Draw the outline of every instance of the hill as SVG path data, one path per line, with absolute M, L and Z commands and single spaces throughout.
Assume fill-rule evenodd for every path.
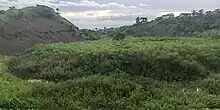
M 220 33 L 220 10 L 218 9 L 217 9 L 213 11 L 209 11 L 205 12 L 201 9 L 202 10 L 196 11 L 195 10 L 191 13 L 183 13 L 178 16 L 175 17 L 173 13 L 169 14 L 158 17 L 155 19 L 151 21 L 147 21 L 147 17 L 137 17 L 136 22 L 136 23 L 130 26 L 121 26 L 123 27 L 113 29 L 113 28 L 102 30 L 103 31 L 108 34 L 111 35 L 116 32 L 123 32 L 127 34 L 127 35 L 138 36 L 198 36 L 196 35 L 202 36 L 207 36 L 208 35 L 216 37 L 216 36 L 220 36 L 219 31 Z M 203 34 L 204 31 L 204 35 Z
M 0 54 L 11 54 L 15 53 L 20 52 L 36 44 L 43 43 L 65 42 L 75 41 L 83 39 L 77 35 L 78 31 L 77 27 L 67 20 L 59 15 L 59 13 L 55 12 L 52 8 L 42 5 L 38 5 L 35 7 L 28 7 L 20 9 L 16 9 L 12 8 L 6 11 L 0 11 Z
M 97 109 L 110 110 L 135 110 L 139 109 L 162 110 L 187 110 L 191 109 L 202 110 L 208 109 L 215 110 L 220 108 L 220 91 L 219 93 L 220 83 L 219 71 L 220 58 L 219 54 L 220 52 L 219 39 L 195 38 L 128 38 L 121 41 L 113 41 L 110 39 L 72 43 L 66 44 L 67 43 L 46 44 L 38 45 L 31 48 L 22 53 L 18 56 L 9 59 L 6 66 L 10 73 L 23 79 L 24 80 L 12 79 L 4 82 L 15 81 L 19 81 L 17 87 L 26 87 L 22 81 L 29 79 L 36 79 L 47 80 L 47 83 L 44 82 L 32 83 L 31 90 L 29 85 L 22 93 L 12 92 L 16 94 L 14 98 L 5 98 L 0 104 L 0 108 L 5 109 L 63 109 L 86 110 L 99 110 Z M 1 87 L 7 87 L 8 83 L 3 84 L 0 79 Z M 5 90 L 0 88 L 0 93 Z

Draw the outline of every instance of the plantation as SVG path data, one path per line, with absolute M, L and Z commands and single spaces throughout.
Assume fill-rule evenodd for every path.
M 148 109 L 153 110 L 180 110 L 197 109 L 201 110 L 210 109 L 220 109 L 220 71 L 219 67 L 220 63 L 220 40 L 216 39 L 200 38 L 182 38 L 174 37 L 172 38 L 158 37 L 152 38 L 128 38 L 116 41 L 111 39 L 105 39 L 94 41 L 90 41 L 66 44 L 62 43 L 35 46 L 15 57 L 7 58 L 3 61 L 1 57 L 1 62 L 5 62 L 3 70 L 3 63 L 1 69 L 2 80 L 0 80 L 0 108 L 5 109 L 61 109 L 84 110 L 144 110 Z M 46 80 L 38 83 L 27 83 L 27 79 L 39 79 Z M 14 75 L 13 77 L 5 72 L 6 71 Z M 5 94 L 6 92 L 14 95 Z

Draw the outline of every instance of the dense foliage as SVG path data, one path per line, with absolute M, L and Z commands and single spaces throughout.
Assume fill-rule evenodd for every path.
M 5 80 L 0 80 L 0 93 L 2 93 L 8 90 L 8 94 L 14 95 L 0 94 L 4 99 L 0 99 L 0 108 L 5 109 L 63 109 L 86 110 L 96 110 L 101 109 L 116 110 L 135 110 L 139 109 L 171 110 L 182 110 L 197 109 L 199 110 L 220 108 L 220 78 L 218 66 L 220 62 L 219 57 L 220 48 L 218 39 L 188 38 L 129 38 L 115 42 L 109 39 L 105 39 L 96 41 L 91 41 L 67 44 L 62 43 L 45 45 L 39 45 L 29 49 L 17 57 L 12 58 L 6 63 L 9 71 L 13 74 L 20 77 L 30 79 L 34 78 L 39 79 L 46 79 L 47 81 L 37 82 L 30 84 L 25 81 L 12 76 Z M 9 74 L 4 73 L 3 79 Z M 12 91 L 18 89 L 24 91 Z
M 215 9 L 217 10 L 204 12 L 203 10 L 195 11 L 195 10 L 191 13 L 183 13 L 178 16 L 175 17 L 174 14 L 170 14 L 164 15 L 155 19 L 156 20 L 141 22 L 137 22 L 136 24 L 129 26 L 123 26 L 119 28 L 113 29 L 104 29 L 103 31 L 110 35 L 115 32 L 123 32 L 127 34 L 127 35 L 138 36 L 190 36 L 194 36 L 199 34 L 202 32 L 210 30 L 215 29 L 219 30 L 220 26 L 220 9 Z M 144 20 L 147 19 L 146 17 Z M 140 17 L 138 20 L 139 21 Z
M 101 32 L 93 30 L 85 29 L 81 29 L 79 35 L 80 36 L 85 39 L 88 40 L 97 40 L 102 38 L 105 37 Z
M 4 69 L 3 64 L 8 58 L 1 56 L 0 57 L 0 105 L 1 105 L 1 101 L 8 99 L 11 99 L 17 97 L 15 96 L 21 93 L 26 91 L 27 88 L 28 90 L 28 84 L 24 81 L 13 76 L 8 74 L 9 73 L 5 73 Z M 1 109 L 1 106 L 0 107 Z
M 212 30 L 208 30 L 198 34 L 198 36 L 203 37 L 207 37 L 216 38 L 220 38 L 220 29 L 210 29 Z
M 119 110 L 123 110 L 127 109 L 129 110 L 146 109 L 169 110 L 174 110 L 178 109 L 182 110 L 195 109 L 203 109 L 207 108 L 211 109 L 215 109 L 220 107 L 219 102 L 219 95 L 210 95 L 209 92 L 206 92 L 206 89 L 199 91 L 196 90 L 199 86 L 194 83 L 185 85 L 176 83 L 169 83 L 162 81 L 141 77 L 133 77 L 123 74 L 119 75 L 109 76 L 103 76 L 95 75 L 77 79 L 70 80 L 65 82 L 61 82 L 56 84 L 52 83 L 40 83 L 34 84 L 34 88 L 27 93 L 19 96 L 18 98 L 10 100 L 5 100 L 4 105 L 0 105 L 5 108 L 9 108 L 16 109 L 20 108 L 25 109 L 46 109 L 63 109 L 86 110 L 102 109 Z
M 123 33 L 116 33 L 113 38 L 113 40 L 121 40 L 125 39 L 126 35 Z
M 9 70 L 16 75 L 25 78 L 37 78 L 49 80 L 64 80 L 72 78 L 77 76 L 81 76 L 85 74 L 98 74 L 96 73 L 104 74 L 115 71 L 122 71 L 134 75 L 150 77 L 157 79 L 165 80 L 169 81 L 192 80 L 204 77 L 213 71 L 219 72 L 218 66 L 220 62 L 219 40 L 196 39 L 174 38 L 129 38 L 131 39 L 126 39 L 120 42 L 113 42 L 110 40 L 101 40 L 94 42 L 87 42 L 68 44 L 58 43 L 60 44 L 40 45 L 36 46 L 28 50 L 18 57 L 13 60 L 9 63 Z

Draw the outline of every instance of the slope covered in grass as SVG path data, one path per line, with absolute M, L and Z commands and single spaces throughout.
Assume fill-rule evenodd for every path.
M 30 85 L 28 83 L 23 80 L 15 77 L 9 74 L 4 71 L 4 67 L 3 65 L 4 61 L 8 59 L 8 58 L 1 56 L 0 57 L 0 106 L 3 103 L 12 99 L 15 99 L 20 95 L 24 93 L 30 89 Z
M 151 77 L 158 79 L 169 81 L 175 81 L 193 80 L 201 78 L 207 76 L 211 72 L 219 72 L 220 56 L 220 51 L 219 40 L 206 39 L 192 38 L 129 38 L 124 41 L 118 42 L 114 42 L 110 40 L 101 40 L 93 42 L 87 42 L 67 44 L 60 43 L 56 44 L 46 45 L 39 45 L 32 48 L 28 50 L 10 62 L 9 70 L 16 75 L 21 77 L 28 78 L 37 78 L 51 80 L 59 80 L 63 79 L 64 80 L 83 75 L 88 74 L 106 74 L 109 72 L 117 71 L 119 70 L 137 76 L 142 76 Z
M 38 5 L 36 6 L 26 7 L 19 9 L 10 9 L 6 11 L 2 11 L 2 13 L 0 13 L 0 54 L 13 55 L 17 53 L 22 52 L 26 49 L 31 47 L 34 45 L 44 43 L 66 42 L 78 41 L 83 39 L 82 37 L 78 35 L 79 31 L 77 27 L 69 21 L 61 16 L 57 13 L 54 10 L 54 9 L 47 6 L 42 5 Z
M 129 38 L 122 41 L 114 42 L 108 39 L 90 42 L 86 42 L 67 44 L 62 43 L 46 45 L 39 45 L 29 49 L 20 55 L 11 59 L 7 66 L 9 71 L 16 76 L 26 79 L 36 78 L 37 79 L 44 79 L 55 82 L 33 84 L 33 89 L 24 94 L 21 94 L 17 99 L 9 101 L 5 108 L 19 109 L 62 109 L 85 110 L 135 110 L 139 109 L 148 110 L 182 110 L 197 109 L 199 110 L 220 108 L 220 78 L 218 64 L 219 66 L 219 53 L 220 51 L 219 40 L 192 38 Z
M 167 110 L 182 110 L 195 109 L 202 110 L 206 108 L 216 110 L 214 109 L 220 108 L 219 94 L 215 94 L 208 91 L 209 87 L 214 87 L 214 85 L 210 85 L 204 88 L 195 82 L 187 83 L 185 84 L 172 82 L 174 83 L 163 81 L 155 80 L 150 78 L 142 77 L 138 77 L 130 76 L 123 73 L 120 74 L 107 76 L 105 75 L 93 75 L 81 78 L 72 79 L 65 82 L 53 83 L 40 83 L 35 85 L 31 92 L 21 96 L 15 100 L 15 99 L 9 101 L 3 106 L 4 108 L 19 109 L 62 109 L 85 110 L 96 110 L 100 109 L 109 110 L 126 110 L 148 109 Z M 212 80 L 212 82 L 219 82 L 219 78 L 218 80 Z M 206 80 L 201 80 L 202 83 Z M 203 84 L 209 84 L 208 82 Z M 196 90 L 199 88 L 199 91 Z M 216 83 L 216 85 L 220 85 Z
M 154 80 L 154 79 L 143 77 L 135 77 L 124 74 L 120 74 L 111 76 L 101 75 L 93 75 L 82 78 L 79 78 L 62 82 L 55 84 L 51 83 L 47 84 L 39 84 L 34 87 L 33 92 L 24 97 L 20 98 L 23 104 L 17 103 L 21 109 L 23 107 L 27 108 L 44 109 L 44 108 L 51 109 L 63 109 L 86 110 L 96 110 L 100 109 L 109 110 L 126 110 L 148 109 L 165 110 L 181 110 L 196 109 L 201 110 L 206 108 L 213 109 L 219 108 L 220 96 L 215 94 L 210 95 L 204 88 L 199 91 L 198 92 L 196 87 L 199 87 L 195 82 L 191 83 L 187 83 L 186 85 L 179 83 L 168 83 L 165 81 Z
M 172 13 L 158 17 L 156 19 L 149 21 L 145 21 L 141 23 L 141 17 L 136 19 L 136 23 L 132 25 L 128 26 L 124 26 L 117 28 L 104 29 L 103 31 L 109 35 L 111 35 L 116 32 L 123 32 L 127 34 L 127 35 L 136 36 L 193 36 L 202 35 L 199 33 L 203 33 L 206 34 L 201 36 L 210 37 L 219 37 L 219 34 L 215 34 L 219 31 L 220 25 L 220 18 L 219 20 L 220 14 L 220 9 L 218 9 L 211 11 L 206 11 L 205 14 L 203 9 L 201 10 L 196 12 L 196 11 L 192 13 L 183 13 L 178 16 L 174 16 Z M 211 30 L 215 29 L 217 32 Z M 209 34 L 206 33 L 208 32 Z

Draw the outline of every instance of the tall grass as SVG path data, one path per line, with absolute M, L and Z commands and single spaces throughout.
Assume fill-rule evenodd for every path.
M 6 66 L 11 73 L 19 77 L 26 79 L 37 78 L 52 81 L 48 83 L 39 83 L 31 84 L 31 89 L 21 89 L 26 90 L 21 93 L 14 91 L 10 94 L 16 93 L 15 98 L 6 97 L 0 104 L 0 108 L 13 109 L 56 109 L 89 110 L 148 110 L 183 110 L 196 109 L 200 110 L 207 109 L 215 109 L 220 108 L 220 94 L 219 90 L 220 84 L 219 70 L 218 66 L 220 61 L 219 59 L 220 51 L 219 40 L 196 38 L 129 38 L 122 41 L 114 41 L 106 39 L 97 41 L 89 42 L 91 41 L 77 43 L 65 44 L 61 43 L 45 45 L 39 45 L 29 49 L 25 52 L 18 56 L 10 59 Z M 14 77 L 10 77 L 10 80 L 14 82 L 8 85 L 15 85 L 13 89 L 21 88 L 24 81 Z M 7 89 L 8 84 L 3 84 L 4 90 L 0 88 L 0 93 Z M 5 94 L 2 96 L 10 96 Z
M 106 73 L 119 70 L 137 76 L 142 76 L 151 77 L 157 79 L 169 81 L 177 81 L 194 80 L 205 77 L 212 71 L 219 72 L 218 66 L 220 63 L 220 51 L 219 40 L 212 40 L 189 38 L 174 39 L 154 38 L 131 38 L 123 41 L 115 42 L 108 40 L 101 40 L 93 42 L 86 42 L 69 44 L 57 43 L 59 44 L 41 45 L 35 46 L 11 61 L 9 64 L 9 70 L 16 75 L 25 78 L 37 78 L 51 80 L 66 80 L 75 77 L 93 74 L 108 74 Z

